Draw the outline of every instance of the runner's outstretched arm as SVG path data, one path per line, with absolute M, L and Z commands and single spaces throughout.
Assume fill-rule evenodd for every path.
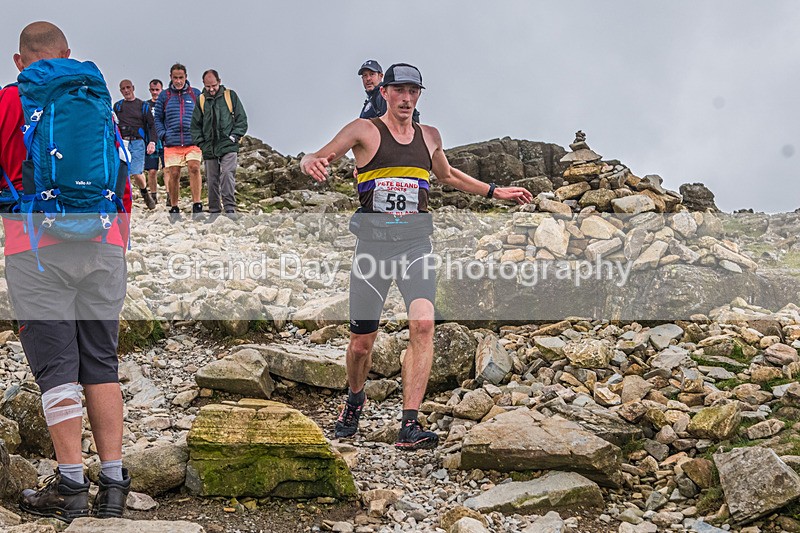
M 365 127 L 369 126 L 369 122 L 361 119 L 357 119 L 343 127 L 331 141 L 319 150 L 313 153 L 307 154 L 301 159 L 300 166 L 302 172 L 312 177 L 318 182 L 323 182 L 329 177 L 328 167 L 332 163 L 342 157 L 352 148 L 361 143 L 363 137 Z
M 426 137 L 436 146 L 432 156 L 432 170 L 438 180 L 459 190 L 477 195 L 486 196 L 489 191 L 490 185 L 476 179 L 450 165 L 443 151 L 441 136 L 436 128 L 423 125 Z M 513 200 L 520 204 L 530 203 L 532 199 L 532 193 L 523 187 L 499 187 L 494 189 L 493 198 L 504 200 Z

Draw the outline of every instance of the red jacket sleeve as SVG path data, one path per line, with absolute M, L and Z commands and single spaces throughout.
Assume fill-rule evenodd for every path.
M 11 180 L 17 190 L 22 190 L 22 165 L 27 153 L 24 144 L 21 128 L 24 123 L 23 111 L 16 85 L 0 90 L 0 166 Z M 0 176 L 0 187 L 5 187 L 5 181 Z

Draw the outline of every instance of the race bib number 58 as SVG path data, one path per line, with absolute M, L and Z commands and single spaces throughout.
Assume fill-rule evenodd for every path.
M 375 181 L 375 187 L 373 195 L 373 210 L 377 212 L 383 212 L 395 215 L 400 215 L 418 213 L 419 191 L 419 184 L 416 179 L 394 178 L 377 178 Z

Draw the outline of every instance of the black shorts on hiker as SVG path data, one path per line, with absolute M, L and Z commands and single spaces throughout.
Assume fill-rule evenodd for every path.
M 152 154 L 146 154 L 144 160 L 144 171 L 153 170 L 159 170 L 159 168 L 164 168 L 164 154 L 163 149 Z
M 380 317 L 391 283 L 395 281 L 402 295 L 407 309 L 415 299 L 425 299 L 435 304 L 436 278 L 430 237 L 427 235 L 414 239 L 389 242 L 357 239 L 350 277 L 349 302 L 350 310 L 350 332 L 357 334 L 365 334 L 374 332 L 379 328 Z
M 48 246 L 38 249 L 39 260 L 44 270 L 39 272 L 36 255 L 30 251 L 7 256 L 5 273 L 14 314 L 19 323 L 21 344 L 36 381 L 42 392 L 70 382 L 85 384 L 118 383 L 118 358 L 117 354 L 119 319 L 126 291 L 126 264 L 121 247 L 97 242 L 80 241 Z

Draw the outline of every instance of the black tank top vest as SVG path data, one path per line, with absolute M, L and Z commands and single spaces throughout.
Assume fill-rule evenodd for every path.
M 428 198 L 430 175 L 432 164 L 430 155 L 424 139 L 421 127 L 413 122 L 414 136 L 410 144 L 402 144 L 396 141 L 386 125 L 380 118 L 374 118 L 370 120 L 380 131 L 380 146 L 371 161 L 362 167 L 357 167 L 358 191 L 362 212 L 375 213 L 386 213 L 398 216 L 417 213 L 426 213 L 428 209 Z

